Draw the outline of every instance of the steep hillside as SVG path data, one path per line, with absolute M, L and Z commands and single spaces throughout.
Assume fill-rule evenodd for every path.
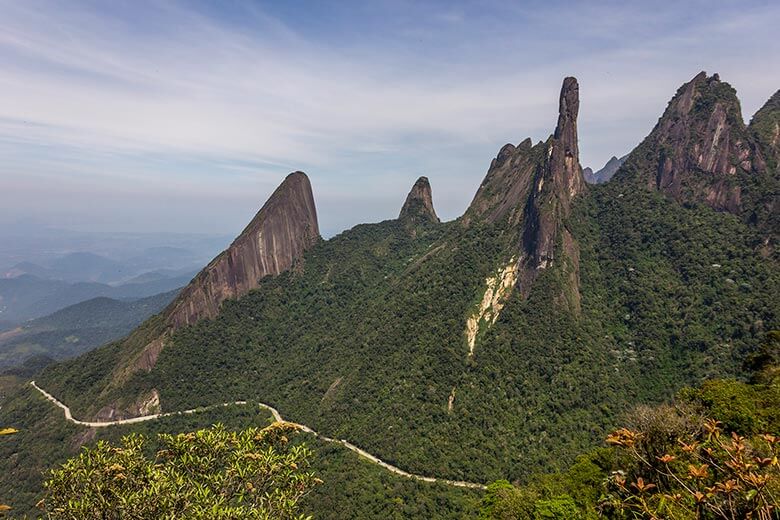
M 680 387 L 711 376 L 738 375 L 742 360 L 778 318 L 778 264 L 757 252 L 766 231 L 751 194 L 754 179 L 765 179 L 762 158 L 747 130 L 733 119 L 732 90 L 714 78 L 699 77 L 681 89 L 652 133 L 630 156 L 612 183 L 586 187 L 579 162 L 577 138 L 578 86 L 574 77 L 564 80 L 555 132 L 544 142 L 503 146 L 462 219 L 439 224 L 426 181 L 415 183 L 398 220 L 357 226 L 325 242 L 308 235 L 294 268 L 254 281 L 254 289 L 223 301 L 218 312 L 188 313 L 192 318 L 207 317 L 187 326 L 171 327 L 170 312 L 203 290 L 233 254 L 219 256 L 170 309 L 149 321 L 128 338 L 47 370 L 38 381 L 82 416 L 104 418 L 186 408 L 238 399 L 256 399 L 271 403 L 289 417 L 336 438 L 347 437 L 385 460 L 415 472 L 485 482 L 498 478 L 517 478 L 570 463 L 575 454 L 593 445 L 630 405 L 667 399 Z M 732 157 L 740 158 L 741 173 L 730 174 Z M 142 354 L 162 336 L 151 357 Z
M 780 90 L 778 90 L 753 117 L 750 122 L 749 129 L 756 140 L 760 145 L 767 162 L 768 168 L 773 168 L 777 169 L 780 165 Z

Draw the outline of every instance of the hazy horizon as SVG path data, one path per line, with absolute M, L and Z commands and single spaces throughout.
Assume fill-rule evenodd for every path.
M 422 174 L 430 178 L 437 212 L 445 221 L 459 217 L 473 196 L 491 161 L 503 143 L 545 139 L 554 130 L 560 81 L 569 74 L 578 77 L 581 91 L 580 146 L 582 165 L 599 169 L 610 157 L 626 155 L 649 132 L 678 87 L 704 69 L 736 87 L 746 121 L 780 86 L 780 68 L 767 66 L 768 57 L 780 54 L 776 32 L 780 6 L 771 3 L 667 2 L 663 5 L 625 2 L 602 2 L 573 6 L 558 2 L 464 2 L 450 3 L 390 1 L 367 4 L 346 2 L 326 7 L 316 2 L 283 3 L 135 2 L 128 4 L 72 2 L 67 10 L 52 1 L 0 2 L 0 93 L 0 149 L 5 159 L 0 167 L 0 223 L 8 234 L 27 225 L 89 231 L 203 233 L 236 236 L 289 171 L 304 170 L 312 181 L 323 236 L 330 236 L 359 223 L 395 218 L 413 181 Z

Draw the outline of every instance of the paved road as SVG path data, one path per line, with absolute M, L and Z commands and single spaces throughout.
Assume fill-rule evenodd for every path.
M 407 472 L 386 462 L 343 439 L 339 440 L 322 435 L 305 425 L 285 421 L 276 408 L 263 403 L 252 403 L 271 412 L 276 422 L 285 422 L 326 442 L 340 444 L 353 452 L 375 464 L 391 472 L 404 477 L 425 482 L 440 483 L 456 487 L 485 490 L 486 486 L 482 484 L 419 475 Z M 63 410 L 65 419 L 77 425 L 95 428 L 126 424 L 132 424 L 149 421 L 176 415 L 197 413 L 217 408 L 238 405 L 249 405 L 248 401 L 236 401 L 181 411 L 164 413 L 110 421 L 98 422 L 81 421 L 73 418 L 69 407 L 38 386 L 34 380 L 29 383 L 47 399 Z

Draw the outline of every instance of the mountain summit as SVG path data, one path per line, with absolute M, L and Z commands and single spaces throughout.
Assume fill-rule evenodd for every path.
M 248 225 L 226 250 L 209 263 L 182 292 L 166 311 L 168 323 L 175 328 L 193 323 L 201 319 L 214 317 L 218 313 L 220 304 L 226 299 L 239 297 L 258 286 L 260 280 L 269 275 L 277 275 L 289 269 L 298 258 L 319 239 L 318 221 L 310 182 L 305 173 L 298 171 L 288 175 Z
M 583 191 L 586 186 L 579 161 L 577 127 L 577 120 L 579 105 L 579 88 L 576 78 L 566 77 L 560 95 L 558 123 L 553 137 L 547 141 L 545 163 L 537 172 L 526 210 L 525 231 L 523 237 L 523 245 L 528 255 L 530 267 L 536 269 L 548 267 L 553 261 L 555 241 L 562 219 L 568 217 L 574 197 Z
M 212 260 L 179 294 L 177 298 L 165 309 L 153 326 L 136 330 L 127 340 L 127 345 L 143 345 L 140 351 L 130 347 L 124 354 L 128 368 L 119 369 L 113 378 L 114 384 L 120 384 L 135 372 L 152 370 L 168 338 L 179 329 L 204 319 L 216 317 L 224 300 L 239 298 L 258 286 L 263 278 L 290 270 L 305 252 L 320 240 L 317 216 L 311 185 L 305 173 L 296 171 L 286 177 L 246 227 L 225 251 Z M 111 405 L 102 410 L 99 417 L 112 417 L 118 406 Z M 139 405 L 130 406 L 130 414 L 138 413 Z M 148 411 L 156 409 L 147 406 Z
M 606 164 L 599 170 L 595 172 L 590 168 L 583 168 L 583 174 L 586 181 L 590 184 L 599 184 L 607 182 L 611 179 L 620 167 L 625 161 L 628 156 L 626 155 L 619 158 L 613 155 Z
M 735 214 L 762 232 L 766 255 L 773 249 L 778 229 L 777 195 L 780 185 L 776 168 L 777 139 L 775 132 L 780 133 L 780 97 L 776 93 L 755 116 L 750 127 L 745 125 L 736 91 L 716 74 L 709 76 L 703 71 L 680 87 L 651 132 L 630 155 L 614 177 L 620 182 L 633 182 L 663 194 L 685 205 L 704 204 L 715 210 Z
M 778 90 L 764 105 L 753 117 L 750 123 L 749 128 L 755 138 L 763 148 L 763 152 L 770 167 L 777 168 L 780 164 L 780 90 Z
M 410 191 L 400 212 L 399 216 L 399 220 L 416 224 L 428 222 L 441 222 L 437 216 L 433 206 L 431 187 L 427 177 L 421 176 L 417 180 Z
M 628 160 L 633 169 L 642 170 L 645 174 L 644 182 L 650 189 L 656 189 L 681 202 L 702 202 L 717 210 L 740 214 L 743 208 L 742 185 L 737 176 L 766 172 L 765 160 L 749 135 L 742 118 L 740 104 L 735 91 L 729 84 L 721 81 L 717 73 L 709 77 L 702 71 L 677 91 L 653 130 Z M 635 165 L 637 161 L 649 160 L 656 164 L 652 165 Z
M 517 145 L 506 144 L 492 161 L 486 176 L 462 219 L 463 224 L 468 227 L 476 222 L 489 223 L 507 222 L 511 226 L 517 226 L 517 243 L 520 272 L 517 280 L 523 295 L 527 296 L 539 271 L 553 265 L 560 237 L 563 247 L 559 251 L 561 258 L 569 259 L 564 267 L 568 271 L 573 291 L 564 291 L 568 294 L 577 294 L 578 248 L 570 233 L 565 228 L 565 221 L 569 216 L 573 199 L 587 189 L 579 159 L 577 124 L 579 105 L 579 86 L 575 77 L 566 77 L 560 92 L 558 118 L 554 133 L 545 141 L 533 145 L 529 138 Z M 578 308 L 579 297 L 568 299 Z

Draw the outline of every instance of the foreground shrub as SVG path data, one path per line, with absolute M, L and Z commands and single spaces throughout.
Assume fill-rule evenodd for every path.
M 298 502 L 318 481 L 308 469 L 309 450 L 304 446 L 292 446 L 288 437 L 296 431 L 293 425 L 277 423 L 264 429 L 252 428 L 232 433 L 219 424 L 204 430 L 178 435 L 162 434 L 158 436 L 159 449 L 153 451 L 149 438 L 135 434 L 124 437 L 119 447 L 102 441 L 51 472 L 45 484 L 46 495 L 40 504 L 49 519 L 171 519 L 175 518 L 212 519 L 303 519 L 298 510 Z
M 683 428 L 663 454 L 649 458 L 645 433 L 624 428 L 614 432 L 606 438 L 608 443 L 617 447 L 626 458 L 625 469 L 614 472 L 608 482 L 608 494 L 602 502 L 603 511 L 607 516 L 621 518 L 674 519 L 777 519 L 780 494 L 780 466 L 778 462 L 780 439 L 770 433 L 747 438 L 735 433 L 727 436 L 718 421 L 706 419 L 698 430 Z

